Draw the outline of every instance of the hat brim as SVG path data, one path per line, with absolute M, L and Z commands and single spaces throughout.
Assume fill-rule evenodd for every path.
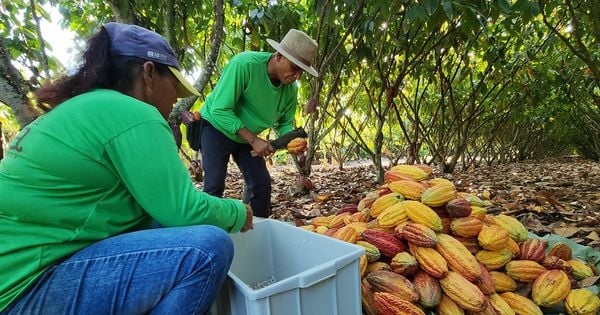
M 169 69 L 179 82 L 179 84 L 177 90 L 177 97 L 179 98 L 183 98 L 193 96 L 200 96 L 200 94 L 198 90 L 190 83 L 184 78 L 180 71 L 173 67 L 169 66 Z
M 266 39 L 267 43 L 270 45 L 277 51 L 283 55 L 288 59 L 308 73 L 316 77 L 318 77 L 318 72 L 311 66 L 307 65 L 296 58 L 283 49 L 279 43 L 271 39 Z

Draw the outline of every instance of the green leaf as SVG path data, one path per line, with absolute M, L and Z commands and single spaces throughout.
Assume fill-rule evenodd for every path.
M 430 16 L 434 14 L 437 9 L 439 2 L 438 0 L 427 0 L 425 4 L 426 10 L 427 12 Z
M 497 3 L 499 8 L 502 12 L 506 14 L 510 12 L 511 11 L 511 7 L 510 3 L 506 0 L 498 0 Z
M 410 21 L 416 21 L 422 19 L 426 19 L 427 15 L 425 8 L 422 6 L 416 6 L 414 7 L 410 7 L 406 14 L 406 18 Z
M 454 18 L 454 14 L 451 1 L 447 0 L 443 0 L 442 4 L 444 11 L 450 20 Z

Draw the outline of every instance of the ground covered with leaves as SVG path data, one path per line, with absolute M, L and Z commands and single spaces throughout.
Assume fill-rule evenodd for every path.
M 438 169 L 434 171 L 434 176 L 447 178 L 456 184 L 457 190 L 474 193 L 484 199 L 488 199 L 493 203 L 487 210 L 494 214 L 503 213 L 517 217 L 529 230 L 541 236 L 552 233 L 568 238 L 580 244 L 600 249 L 600 163 L 573 157 L 558 158 L 480 167 L 448 174 L 441 174 Z M 341 170 L 331 165 L 315 165 L 310 177 L 316 188 L 308 195 L 298 195 L 294 193 L 297 170 L 292 166 L 275 166 L 271 168 L 273 183 L 273 218 L 300 224 L 305 220 L 316 216 L 332 214 L 347 204 L 357 204 L 364 195 L 380 186 L 377 182 L 372 166 L 369 162 L 361 163 L 350 163 Z M 243 187 L 243 181 L 236 167 L 232 166 L 229 170 L 225 195 L 229 197 L 240 198 Z

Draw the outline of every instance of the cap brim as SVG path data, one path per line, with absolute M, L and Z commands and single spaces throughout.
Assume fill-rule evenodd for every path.
M 295 64 L 296 65 L 313 76 L 318 77 L 318 72 L 311 66 L 309 66 L 305 64 L 293 56 L 283 49 L 281 47 L 279 43 L 271 39 L 266 39 L 267 43 L 273 47 L 273 48 Z
M 184 78 L 180 71 L 173 67 L 169 66 L 169 69 L 179 82 L 179 84 L 177 90 L 177 95 L 179 98 L 183 98 L 193 96 L 200 96 L 200 94 L 198 90 L 190 83 Z

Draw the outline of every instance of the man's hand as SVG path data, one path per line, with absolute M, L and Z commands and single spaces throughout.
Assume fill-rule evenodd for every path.
M 257 137 L 249 144 L 253 147 L 253 152 L 258 156 L 266 157 L 274 153 L 275 151 L 274 149 L 269 142 L 263 139 Z
M 242 228 L 241 231 L 243 233 L 253 229 L 253 211 L 250 205 L 246 204 L 245 203 L 246 211 L 246 219 L 245 223 Z

